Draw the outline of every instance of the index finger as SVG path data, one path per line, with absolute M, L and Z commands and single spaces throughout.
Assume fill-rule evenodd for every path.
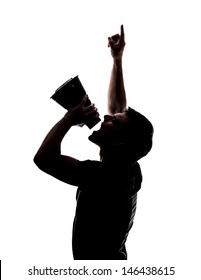
M 122 23 L 120 30 L 121 41 L 123 41 L 124 43 L 124 39 L 125 37 L 123 24 Z

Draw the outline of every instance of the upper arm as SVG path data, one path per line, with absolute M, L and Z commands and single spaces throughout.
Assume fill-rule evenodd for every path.
M 79 161 L 76 159 L 68 156 L 60 155 L 58 156 L 51 157 L 45 158 L 40 158 L 40 159 L 36 157 L 34 159 L 35 164 L 43 171 L 48 174 L 65 183 L 77 186 L 78 182 L 79 175 L 78 172 L 78 165 Z

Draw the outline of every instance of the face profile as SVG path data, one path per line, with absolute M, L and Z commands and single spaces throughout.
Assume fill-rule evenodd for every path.
M 129 120 L 128 117 L 125 112 L 121 113 L 118 113 L 114 115 L 105 115 L 103 121 L 99 130 L 97 131 L 93 131 L 93 133 L 89 136 L 89 140 L 94 143 L 101 147 L 102 146 L 111 144 L 120 138 L 123 138 L 124 131 L 126 126 L 127 125 Z
M 88 138 L 92 142 L 100 147 L 100 154 L 104 157 L 105 153 L 107 157 L 110 153 L 110 155 L 115 161 L 119 160 L 127 162 L 135 162 L 141 158 L 148 154 L 152 147 L 153 127 L 149 120 L 143 115 L 133 109 L 129 107 L 129 108 L 122 113 L 117 113 L 113 115 L 105 115 L 103 121 L 99 130 L 92 133 Z

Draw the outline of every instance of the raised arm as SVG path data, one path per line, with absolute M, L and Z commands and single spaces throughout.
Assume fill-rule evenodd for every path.
M 108 45 L 111 49 L 111 53 L 113 60 L 113 65 L 110 80 L 108 92 L 108 113 L 111 114 L 119 113 L 123 112 L 126 108 L 127 103 L 126 98 L 126 94 L 124 86 L 123 72 L 122 65 L 122 58 L 125 45 L 124 30 L 123 25 L 121 25 L 120 36 L 119 34 L 113 35 L 114 36 L 108 38 Z

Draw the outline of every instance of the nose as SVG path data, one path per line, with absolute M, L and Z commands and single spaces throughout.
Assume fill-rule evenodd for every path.
M 106 122 L 110 120 L 111 118 L 111 116 L 109 115 L 105 115 L 104 117 L 104 121 L 106 121 Z

